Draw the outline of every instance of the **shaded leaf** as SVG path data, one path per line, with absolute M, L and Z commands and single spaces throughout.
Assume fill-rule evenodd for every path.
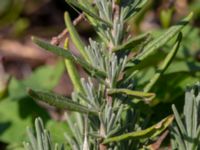
M 114 52 L 119 51 L 128 50 L 126 49 L 131 49 L 131 50 L 141 45 L 146 41 L 151 38 L 151 35 L 148 33 L 144 34 L 143 34 L 136 37 L 134 37 L 130 39 L 122 45 L 118 46 L 113 49 Z
M 174 58 L 179 48 L 182 37 L 182 36 L 181 32 L 178 36 L 177 41 L 174 46 L 172 50 L 169 53 L 162 64 L 159 67 L 156 73 L 151 79 L 148 84 L 144 87 L 144 91 L 146 92 L 150 91 L 150 90 L 154 85 L 160 77 L 165 71 L 168 67 Z
M 172 105 L 172 109 L 177 123 L 180 129 L 181 133 L 184 133 L 182 134 L 187 135 L 187 133 L 183 123 L 181 120 L 180 116 L 175 106 L 176 105 Z
M 155 51 L 162 47 L 163 46 L 169 41 L 178 33 L 181 31 L 184 26 L 188 24 L 191 19 L 193 15 L 193 13 L 190 13 L 189 15 L 177 24 L 171 27 L 164 33 L 159 37 L 154 40 L 145 46 L 142 53 L 137 56 L 133 61 L 132 63 L 134 64 L 130 64 L 126 67 L 129 67 L 134 66 L 134 65 L 139 63 L 146 58 Z
M 50 118 L 46 111 L 37 105 L 36 102 L 32 101 L 31 98 L 27 97 L 24 98 L 19 100 L 11 100 L 10 98 L 4 99 L 4 100 L 0 102 L 0 116 L 1 114 L 0 123 L 0 141 L 11 144 L 18 144 L 25 140 L 26 140 L 26 132 L 25 128 L 28 126 L 32 126 L 33 121 L 36 116 L 40 116 L 43 117 L 45 122 Z M 9 112 L 8 110 L 9 108 Z
M 182 72 L 177 72 L 166 74 L 165 73 L 161 76 L 163 77 L 159 79 L 159 82 L 156 82 L 155 85 L 152 90 L 156 93 L 156 98 L 158 98 L 160 102 L 165 103 L 173 102 L 174 101 L 180 99 L 178 98 L 184 95 L 185 87 L 189 84 L 195 84 L 198 80 L 199 82 L 200 75 L 198 75 L 192 74 L 188 72 L 184 72 L 180 71 Z M 172 63 L 171 67 L 173 65 Z M 158 86 L 161 85 L 163 86 Z
M 121 4 L 123 8 L 124 6 L 124 10 L 123 11 L 125 20 L 128 20 L 135 15 L 142 9 L 145 4 L 146 4 L 147 0 L 129 0 L 125 1 L 122 1 Z

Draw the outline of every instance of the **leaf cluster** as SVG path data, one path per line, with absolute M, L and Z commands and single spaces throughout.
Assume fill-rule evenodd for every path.
M 66 116 L 71 132 L 64 135 L 70 148 L 76 150 L 101 149 L 139 149 L 147 146 L 150 142 L 155 140 L 172 122 L 174 116 L 169 116 L 153 125 L 146 121 L 150 116 L 137 107 L 141 104 L 143 108 L 158 104 L 159 102 L 156 98 L 156 94 L 150 91 L 155 87 L 156 83 L 166 71 L 177 53 L 182 39 L 182 35 L 181 31 L 189 22 L 192 16 L 192 13 L 165 31 L 160 36 L 154 37 L 149 33 L 141 35 L 137 37 L 128 35 L 127 27 L 128 21 L 137 14 L 142 8 L 146 1 L 136 0 L 121 1 L 107 0 L 96 0 L 93 4 L 88 0 L 67 0 L 67 3 L 82 11 L 85 17 L 94 28 L 99 37 L 99 41 L 90 38 L 88 46 L 84 43 L 73 25 L 67 12 L 65 14 L 65 19 L 66 25 L 73 43 L 80 53 L 80 56 L 73 54 L 68 47 L 68 41 L 67 39 L 63 48 L 51 44 L 45 41 L 35 37 L 32 38 L 37 45 L 42 48 L 63 57 L 74 87 L 74 91 L 70 98 L 47 92 L 30 89 L 28 94 L 35 99 L 43 101 L 62 109 L 74 111 L 74 121 L 67 113 Z M 159 64 L 155 72 L 147 82 L 139 88 L 135 82 L 138 76 L 145 67 L 148 63 L 151 56 L 170 43 L 172 43 L 164 58 Z M 80 79 L 75 64 L 79 65 L 88 73 L 89 79 Z

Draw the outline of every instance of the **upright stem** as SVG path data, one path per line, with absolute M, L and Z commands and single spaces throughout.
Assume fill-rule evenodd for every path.
M 100 128 L 100 135 L 104 137 L 105 135 L 105 129 L 103 123 L 101 123 Z M 102 150 L 107 150 L 107 146 L 101 143 L 100 142 L 99 149 Z
M 118 18 L 119 18 L 120 13 L 120 9 L 119 5 L 116 4 L 114 0 L 112 5 L 113 13 L 113 20 L 117 19 Z M 113 104 L 113 100 L 111 96 L 107 93 L 107 89 L 106 89 L 105 93 L 105 97 L 108 105 L 109 105 L 111 108 Z M 106 134 L 105 129 L 103 122 L 101 122 L 100 129 L 100 135 L 103 137 L 105 137 Z M 113 44 L 111 40 L 110 43 L 108 45 L 109 52 L 112 53 L 112 50 L 114 46 L 114 42 Z M 99 149 L 102 150 L 107 150 L 107 146 L 101 143 L 100 142 Z M 106 80 L 109 86 L 110 87 L 106 87 L 108 88 L 112 88 L 112 86 L 108 78 Z M 115 37 L 114 28 L 112 30 L 113 37 Z

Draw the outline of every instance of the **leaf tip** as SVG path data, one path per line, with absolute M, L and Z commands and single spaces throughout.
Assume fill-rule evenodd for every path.
M 34 98 L 35 97 L 36 97 L 34 90 L 30 88 L 27 88 L 27 91 L 28 95 L 29 95 Z
M 175 107 L 175 105 L 173 103 L 171 107 L 172 107 L 173 110 Z
M 64 14 L 65 17 L 69 15 L 68 11 L 65 11 Z
M 188 16 L 187 17 L 188 20 L 191 20 L 193 18 L 194 14 L 193 12 L 190 12 Z
M 71 22 L 69 14 L 67 11 L 65 11 L 64 16 L 64 18 L 66 25 L 70 22 Z

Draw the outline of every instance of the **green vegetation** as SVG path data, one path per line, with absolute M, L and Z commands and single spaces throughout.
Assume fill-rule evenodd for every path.
M 189 13 L 184 17 L 175 23 L 173 23 L 173 18 L 174 8 L 169 7 L 162 10 L 158 17 L 161 28 L 146 32 L 141 29 L 142 20 L 145 15 L 152 6 L 154 2 L 145 0 L 95 0 L 94 2 L 90 0 L 65 0 L 69 5 L 78 11 L 80 11 L 79 18 L 87 21 L 92 27 L 95 32 L 95 38 L 92 34 L 86 43 L 79 34 L 70 17 L 70 12 L 64 13 L 64 19 L 69 35 L 65 36 L 64 46 L 53 45 L 48 42 L 37 37 L 33 37 L 32 41 L 39 47 L 62 57 L 63 61 L 52 67 L 44 66 L 35 70 L 31 76 L 23 80 L 18 80 L 12 77 L 8 83 L 3 85 L 0 107 L 0 140 L 8 144 L 7 149 L 48 150 L 128 150 L 169 148 L 184 150 L 196 150 L 200 148 L 199 143 L 200 130 L 199 123 L 199 116 L 200 86 L 198 82 L 200 77 L 200 65 L 196 56 L 200 48 L 199 41 L 199 29 L 190 22 L 198 17 L 198 9 L 194 5 L 196 1 L 189 7 L 194 13 Z M 73 91 L 69 97 L 64 96 L 51 92 L 57 84 L 64 70 L 65 68 L 73 85 Z M 41 101 L 51 105 L 64 112 L 64 116 L 62 116 L 67 122 L 60 122 L 54 121 L 44 109 L 40 107 Z M 87 73 L 87 77 L 82 78 L 77 68 L 77 64 Z M 74 53 L 70 48 L 69 43 L 69 38 L 75 47 L 78 53 Z M 135 34 L 131 31 L 130 27 L 135 28 Z M 188 84 L 194 86 L 185 90 Z M 0 8 L 0 13 L 6 11 Z M 184 101 L 184 92 L 185 94 L 185 104 Z M 31 129 L 35 127 L 35 131 Z

